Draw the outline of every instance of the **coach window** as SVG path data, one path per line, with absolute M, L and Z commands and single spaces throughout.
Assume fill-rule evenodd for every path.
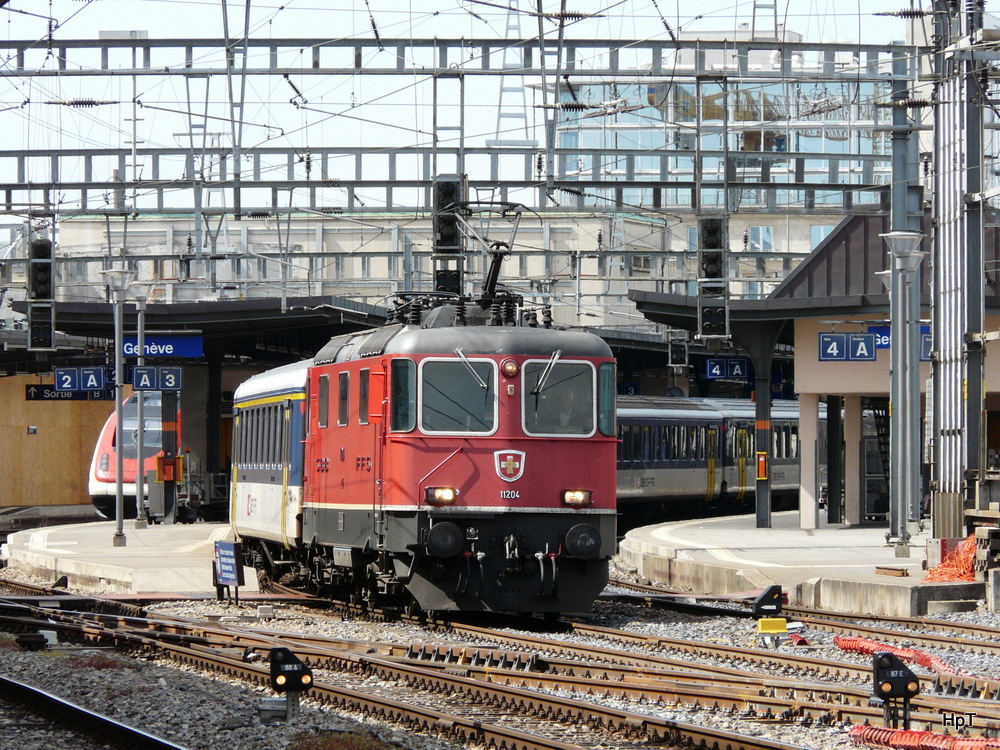
M 425 432 L 458 433 L 492 433 L 495 429 L 497 399 L 496 394 L 496 364 L 491 360 L 471 359 L 459 352 L 459 357 L 445 360 L 429 359 L 422 362 L 420 380 L 420 428 Z
M 390 430 L 400 432 L 405 432 L 413 430 L 415 426 L 416 402 L 416 389 L 415 366 L 412 360 L 405 359 L 394 359 L 391 363 L 390 374 L 391 378 L 390 407 Z
M 279 466 L 288 463 L 288 421 L 287 416 L 288 402 L 286 401 L 276 407 L 277 411 L 278 428 L 277 455 L 277 462 Z
M 282 431 L 281 408 L 279 404 L 271 405 L 272 431 L 271 462 L 274 467 L 280 466 L 281 462 Z
M 253 410 L 251 409 L 244 412 L 244 418 L 245 422 L 244 426 L 246 435 L 245 442 L 245 452 L 244 457 L 245 465 L 249 467 L 253 467 L 254 459 L 253 454 L 255 421 L 253 417 Z
M 261 453 L 262 447 L 264 443 L 264 419 L 259 406 L 255 406 L 253 412 L 253 462 L 254 468 L 259 469 L 264 462 Z
M 266 412 L 266 407 L 258 407 L 259 424 L 258 445 L 258 463 L 261 468 L 265 468 L 267 463 L 268 422 Z
M 263 406 L 261 409 L 262 433 L 261 448 L 261 463 L 264 468 L 270 467 L 271 463 L 271 447 L 273 440 L 273 420 L 270 414 L 271 410 L 271 406 Z
M 278 450 L 278 443 L 280 439 L 278 430 L 277 409 L 277 405 L 269 405 L 267 408 L 268 433 L 267 452 L 267 462 L 270 467 L 276 466 L 278 462 L 277 456 Z
M 638 425 L 632 425 L 628 427 L 628 459 L 631 463 L 639 460 L 639 437 L 641 427 Z
M 318 428 L 326 428 L 328 425 L 329 409 L 329 375 L 322 375 L 319 377 L 318 390 L 317 423 Z
M 247 410 L 241 409 L 239 413 L 239 419 L 237 436 L 238 442 L 238 460 L 241 467 L 246 468 L 249 464 L 249 431 L 250 425 L 249 414 Z
M 339 374 L 338 401 L 338 425 L 343 426 L 347 425 L 349 420 L 349 373 L 343 372 Z

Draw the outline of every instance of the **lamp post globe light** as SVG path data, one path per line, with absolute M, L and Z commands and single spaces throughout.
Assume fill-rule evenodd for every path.
M 124 296 L 135 277 L 135 272 L 126 268 L 118 268 L 101 271 L 114 296 L 115 394 L 115 409 L 116 431 L 118 447 L 116 451 L 116 527 L 113 539 L 113 546 L 118 547 L 127 545 L 123 527 L 124 516 L 123 507 L 123 452 L 122 448 L 123 418 L 122 400 L 124 391 L 123 362 L 123 314 Z

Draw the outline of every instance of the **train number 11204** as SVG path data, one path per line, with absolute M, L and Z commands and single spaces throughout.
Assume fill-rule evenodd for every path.
M 519 499 L 520 495 L 519 491 L 515 490 L 500 490 L 500 499 L 505 500 L 512 500 Z

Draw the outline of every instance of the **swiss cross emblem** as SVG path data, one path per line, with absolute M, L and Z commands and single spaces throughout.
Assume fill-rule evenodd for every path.
M 510 450 L 494 451 L 495 462 L 495 466 L 497 473 L 501 479 L 510 482 L 516 481 L 522 476 L 524 468 L 525 454 L 523 451 Z

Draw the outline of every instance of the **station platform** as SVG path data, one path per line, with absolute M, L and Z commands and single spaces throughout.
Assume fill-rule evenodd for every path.
M 890 616 L 915 616 L 973 609 L 986 597 L 986 583 L 924 583 L 928 531 L 913 535 L 907 557 L 898 555 L 896 544 L 886 544 L 886 526 L 849 526 L 821 522 L 816 530 L 800 530 L 798 511 L 772 513 L 771 528 L 757 528 L 755 515 L 693 520 L 642 527 L 628 532 L 619 548 L 618 566 L 641 577 L 675 590 L 707 595 L 729 596 L 762 590 L 774 584 L 782 586 L 790 604 L 848 613 L 853 612 Z
M 69 588 L 96 595 L 176 594 L 195 597 L 214 597 L 213 568 L 216 541 L 232 540 L 230 526 L 226 523 L 164 524 L 137 528 L 134 520 L 124 522 L 125 546 L 114 547 L 115 521 L 102 521 L 18 531 L 9 535 L 3 553 L 6 565 L 53 583 L 63 576 L 67 577 Z M 240 588 L 240 595 L 258 593 L 256 573 L 252 568 L 244 568 L 246 585 Z
M 798 512 L 773 513 L 771 528 L 758 529 L 753 515 L 694 520 L 641 527 L 628 532 L 621 544 L 616 564 L 624 570 L 677 591 L 720 596 L 744 596 L 776 584 L 782 586 L 791 604 L 837 611 L 894 616 L 917 616 L 975 608 L 986 596 L 986 583 L 923 583 L 928 532 L 913 536 L 908 557 L 897 556 L 897 546 L 886 544 L 884 526 L 847 526 L 822 522 L 816 530 L 798 529 Z M 226 523 L 165 524 L 136 528 L 134 520 L 125 522 L 126 546 L 113 547 L 115 522 L 102 521 L 23 530 L 11 534 L 2 550 L 5 564 L 52 583 L 66 575 L 69 588 L 97 595 L 173 594 L 198 598 L 216 596 L 212 575 L 215 541 L 232 540 L 230 528 Z M 259 593 L 255 571 L 244 567 L 246 586 L 240 588 L 240 596 Z

